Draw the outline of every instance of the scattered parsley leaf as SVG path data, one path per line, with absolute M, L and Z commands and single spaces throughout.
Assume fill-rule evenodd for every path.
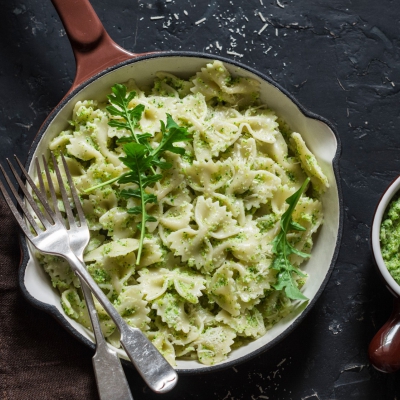
M 280 290 L 284 289 L 287 296 L 294 300 L 309 300 L 300 291 L 293 276 L 294 273 L 301 277 L 306 277 L 306 275 L 290 263 L 289 257 L 292 253 L 307 259 L 310 255 L 300 251 L 291 245 L 287 239 L 287 235 L 290 230 L 300 231 L 304 231 L 305 228 L 292 220 L 292 214 L 301 196 L 305 190 L 310 180 L 308 177 L 298 191 L 286 199 L 286 203 L 290 205 L 282 216 L 280 222 L 281 230 L 272 243 L 273 247 L 272 252 L 276 255 L 271 267 L 278 271 L 277 278 L 277 282 L 274 286 L 275 289 Z

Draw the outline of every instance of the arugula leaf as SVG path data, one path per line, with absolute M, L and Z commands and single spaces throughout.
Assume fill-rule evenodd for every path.
M 190 134 L 186 128 L 181 127 L 175 123 L 170 114 L 167 113 L 167 124 L 165 125 L 163 121 L 160 121 L 162 135 L 162 139 L 159 145 L 152 153 L 153 157 L 158 155 L 163 152 L 168 151 L 178 154 L 182 155 L 185 153 L 185 149 L 180 147 L 175 147 L 173 143 L 188 141 L 192 138 Z
M 113 94 L 107 97 L 112 105 L 105 107 L 112 116 L 120 117 L 122 119 L 110 119 L 109 125 L 118 129 L 125 129 L 131 132 L 131 137 L 118 138 L 117 143 L 124 143 L 123 149 L 126 155 L 119 158 L 130 170 L 117 177 L 85 190 L 86 193 L 90 191 L 115 182 L 122 184 L 129 183 L 134 183 L 138 188 L 121 190 L 120 196 L 124 198 L 133 198 L 140 199 L 140 204 L 127 210 L 128 214 L 141 215 L 141 222 L 137 225 L 140 232 L 140 238 L 136 264 L 139 264 L 142 253 L 146 222 L 156 222 L 155 218 L 147 213 L 146 205 L 150 203 L 157 203 L 157 197 L 153 194 L 146 193 L 145 189 L 160 180 L 163 175 L 155 173 L 155 167 L 165 170 L 172 167 L 172 164 L 160 159 L 164 152 L 168 151 L 182 155 L 186 153 L 184 148 L 173 146 L 177 143 L 191 140 L 191 136 L 186 128 L 180 127 L 168 113 L 166 124 L 160 120 L 162 138 L 157 147 L 153 148 L 148 139 L 153 137 L 150 133 L 141 133 L 135 132 L 144 110 L 144 105 L 139 105 L 132 109 L 128 108 L 130 102 L 136 95 L 135 91 L 127 94 L 127 88 L 123 85 L 117 84 L 112 87 Z
M 136 92 L 132 91 L 127 95 L 127 89 L 125 85 L 119 84 L 115 84 L 112 88 L 112 94 L 107 97 L 111 105 L 106 107 L 106 110 L 113 116 L 122 118 L 122 120 L 118 119 L 110 119 L 109 125 L 118 129 L 125 129 L 131 132 L 132 138 L 121 138 L 119 142 L 130 140 L 140 141 L 134 130 L 136 128 L 144 110 L 144 107 L 141 103 L 131 110 L 129 106 L 130 101 L 136 96 Z
M 151 158 L 147 156 L 148 154 L 148 150 L 146 146 L 142 144 L 132 142 L 125 145 L 124 150 L 127 156 L 119 158 L 125 165 L 131 169 L 130 174 L 126 175 L 120 181 L 135 183 L 138 187 L 138 189 L 121 191 L 121 195 L 126 198 L 132 197 L 139 198 L 141 202 L 140 206 L 133 207 L 127 210 L 128 213 L 137 215 L 141 213 L 141 221 L 138 227 L 141 232 L 137 257 L 137 264 L 140 262 L 141 254 L 142 253 L 146 222 L 156 221 L 154 217 L 150 216 L 147 212 L 146 208 L 146 204 L 151 203 L 157 203 L 157 198 L 155 195 L 146 193 L 144 189 L 151 184 L 161 179 L 163 175 L 146 175 L 146 171 L 151 167 Z
M 309 300 L 300 291 L 297 286 L 295 279 L 293 278 L 293 274 L 296 274 L 301 277 L 306 277 L 306 275 L 297 268 L 291 264 L 288 257 L 292 254 L 294 254 L 307 259 L 310 255 L 300 251 L 291 245 L 287 239 L 287 235 L 290 230 L 300 231 L 304 231 L 305 228 L 292 220 L 292 214 L 301 196 L 305 190 L 310 180 L 308 177 L 298 191 L 286 199 L 286 203 L 290 205 L 282 216 L 280 222 L 281 230 L 272 242 L 273 247 L 272 251 L 276 256 L 272 264 L 272 268 L 278 271 L 277 278 L 277 282 L 274 286 L 275 289 L 280 290 L 284 289 L 287 296 L 292 299 L 296 300 Z

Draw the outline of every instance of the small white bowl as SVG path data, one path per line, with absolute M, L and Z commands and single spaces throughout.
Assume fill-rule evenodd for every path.
M 368 351 L 371 364 L 378 370 L 382 372 L 389 373 L 394 372 L 400 369 L 400 286 L 391 275 L 386 266 L 382 256 L 380 240 L 380 230 L 383 217 L 388 206 L 392 199 L 400 191 L 400 175 L 388 187 L 381 198 L 376 209 L 372 224 L 371 239 L 373 253 L 378 270 L 387 288 L 394 297 L 392 312 L 388 320 L 376 334 L 370 343 Z
M 372 248 L 377 267 L 384 281 L 387 288 L 396 298 L 400 298 L 400 286 L 391 275 L 388 270 L 382 257 L 380 239 L 380 228 L 384 214 L 391 200 L 400 189 L 400 175 L 390 184 L 381 198 L 376 209 L 372 225 Z

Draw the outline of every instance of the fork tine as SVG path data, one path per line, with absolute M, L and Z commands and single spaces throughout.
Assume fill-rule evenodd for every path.
M 75 206 L 79 216 L 80 222 L 81 227 L 87 225 L 85 216 L 84 215 L 81 203 L 79 197 L 72 179 L 72 177 L 67 164 L 65 158 L 63 154 L 61 154 L 62 161 L 64 166 L 64 168 L 68 181 L 72 195 L 74 200 Z
M 54 209 L 54 211 L 60 221 L 63 221 L 63 218 L 59 209 L 58 204 L 57 198 L 55 192 L 54 186 L 50 173 L 47 162 L 44 156 L 42 154 L 43 168 L 45 172 L 52 201 Z M 42 172 L 41 171 L 38 159 L 36 159 L 37 163 L 37 168 L 38 174 Z M 43 182 L 43 186 L 44 188 L 44 184 Z M 45 194 L 45 189 L 44 192 Z
M 35 157 L 35 162 L 37 175 L 39 183 L 41 194 L 47 198 L 47 196 L 46 190 L 43 179 L 42 171 L 40 166 L 38 157 Z M 61 214 L 56 211 L 58 211 L 57 204 L 55 206 L 55 210 L 54 210 L 57 215 L 57 216 L 61 221 Z M 47 218 L 50 218 L 46 210 L 44 210 L 44 213 Z M 54 200 L 53 203 L 54 205 Z
M 25 198 L 29 203 L 35 213 L 43 225 L 47 228 L 51 225 L 51 221 L 47 219 L 37 205 L 32 196 L 29 192 L 19 176 L 17 172 L 9 159 L 6 159 L 12 172 L 25 196 Z M 17 157 L 15 155 L 15 158 L 24 175 L 28 181 L 32 189 L 38 197 L 44 207 L 49 213 L 50 215 L 52 214 L 50 209 L 48 206 L 46 201 L 43 201 L 41 194 L 38 189 Z
M 40 191 L 18 158 L 14 155 L 15 159 L 24 175 L 33 190 L 43 206 L 47 212 L 51 217 L 51 218 L 55 223 L 55 214 L 48 204 L 47 198 L 45 194 Z M 22 181 L 19 180 L 19 184 L 20 184 L 22 189 L 24 190 L 25 186 L 22 182 Z M 14 172 L 14 174 L 18 181 L 19 177 L 15 172 Z M 7 158 L 8 164 L 9 162 L 11 169 L 12 167 L 11 165 Z M 31 198 L 30 193 L 28 199 Z M 25 195 L 27 194 L 24 191 Z M 34 204 L 36 205 L 35 201 Z
M 40 166 L 38 157 L 35 158 L 35 162 L 37 173 L 37 175 L 39 183 L 40 189 L 43 195 L 46 195 L 46 191 L 43 179 L 42 172 Z
M 51 151 L 51 158 L 52 156 L 54 170 L 56 174 L 62 198 L 64 205 L 65 211 L 67 215 L 68 221 L 70 227 L 75 225 L 76 227 L 76 224 L 72 211 L 69 201 L 67 193 L 61 175 L 60 171 L 55 158 L 54 154 Z
M 2 182 L 0 180 L 0 189 L 5 199 L 7 204 L 24 233 L 31 241 L 34 239 L 34 236 L 29 229 L 15 206 L 11 198 Z M 42 230 L 38 226 L 36 222 L 28 211 L 25 205 L 21 200 L 16 190 L 10 180 L 2 165 L 0 163 L 0 168 L 2 173 L 5 178 L 10 189 L 26 217 L 33 228 L 38 235 Z

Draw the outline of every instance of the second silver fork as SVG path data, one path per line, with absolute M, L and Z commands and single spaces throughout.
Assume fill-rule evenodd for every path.
M 133 400 L 131 392 L 119 358 L 116 352 L 109 348 L 103 335 L 91 291 L 83 280 L 80 279 L 81 286 L 87 307 L 87 309 L 91 322 L 96 343 L 96 351 L 92 359 L 100 400 Z M 67 230 L 71 249 L 83 265 L 83 253 L 89 242 L 90 238 L 90 234 L 82 208 L 67 165 L 63 156 L 62 158 L 65 172 L 74 202 L 79 216 L 80 224 L 72 223 Z M 53 184 L 45 158 L 43 157 L 44 172 L 45 172 L 53 204 L 57 204 L 57 200 Z M 44 196 L 47 196 L 42 174 L 38 158 L 35 161 L 38 179 L 41 191 Z M 63 218 L 57 206 L 53 208 L 60 220 L 64 219 Z M 64 202 L 69 200 L 64 198 L 66 194 L 63 186 L 60 188 Z M 55 170 L 58 180 L 63 180 L 57 167 Z M 56 162 L 54 155 L 52 154 L 53 166 Z

